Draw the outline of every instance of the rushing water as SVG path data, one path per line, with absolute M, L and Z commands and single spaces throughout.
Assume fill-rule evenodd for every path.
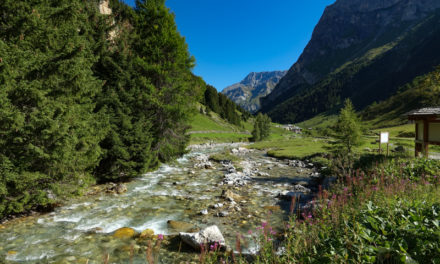
M 289 190 L 293 182 L 301 177 L 305 178 L 312 171 L 305 169 L 301 172 L 264 155 L 263 152 L 255 151 L 241 156 L 242 160 L 251 162 L 262 172 L 268 173 L 270 176 L 255 176 L 246 187 L 232 187 L 218 184 L 222 181 L 225 172 L 220 164 L 215 164 L 216 169 L 194 169 L 194 157 L 201 154 L 210 154 L 221 151 L 231 146 L 219 146 L 194 150 L 171 164 L 161 166 L 157 171 L 145 175 L 127 184 L 127 192 L 120 195 L 102 193 L 98 195 L 84 197 L 69 202 L 49 214 L 15 220 L 8 223 L 0 231 L 0 263 L 103 263 L 103 256 L 109 254 L 110 258 L 109 263 L 129 263 L 131 252 L 134 251 L 134 263 L 145 263 L 145 245 L 135 239 L 123 240 L 112 237 L 113 232 L 122 227 L 130 227 L 141 233 L 144 229 L 152 229 L 157 234 L 174 235 L 178 233 L 167 226 L 167 220 L 176 220 L 194 224 L 198 229 L 214 224 L 219 226 L 228 244 L 234 246 L 237 233 L 247 235 L 248 230 L 253 230 L 264 221 L 268 221 L 275 227 L 281 228 L 286 218 L 286 211 L 280 210 L 269 214 L 264 206 L 281 205 L 283 209 L 289 206 L 275 197 L 282 190 Z M 243 201 L 239 202 L 240 211 L 231 211 L 227 217 L 217 217 L 215 209 L 209 209 L 209 215 L 201 215 L 200 211 L 218 203 L 224 203 L 226 208 L 227 202 L 220 197 L 224 189 L 229 189 L 243 197 Z M 160 263 L 197 262 L 197 254 L 163 245 L 160 254 Z

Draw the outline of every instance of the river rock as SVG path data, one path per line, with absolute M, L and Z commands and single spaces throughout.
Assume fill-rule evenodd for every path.
M 273 212 L 282 210 L 280 209 L 282 208 L 278 205 L 275 205 L 271 206 L 264 206 L 263 208 L 268 211 L 272 211 Z
M 153 230 L 151 229 L 147 229 L 143 231 L 142 231 L 140 235 L 140 238 L 145 239 L 151 239 L 153 238 L 155 234 Z
M 126 227 L 124 227 L 115 231 L 115 234 L 114 232 L 113 237 L 121 239 L 126 239 L 134 237 L 136 233 L 134 229 Z
M 213 209 L 222 208 L 224 205 L 221 203 L 216 203 L 218 204 L 214 204 L 212 207 Z
M 297 197 L 299 194 L 304 193 L 310 193 L 311 191 L 311 190 L 303 186 L 299 185 L 295 185 L 293 190 L 291 191 L 283 191 L 277 195 L 277 197 L 284 200 L 288 200 L 290 201 L 293 197 Z
M 206 209 L 202 210 L 200 212 L 201 215 L 208 215 L 208 210 Z
M 235 201 L 239 201 L 243 198 L 240 195 L 236 194 L 230 190 L 223 190 L 221 196 L 222 198 L 230 200 L 231 199 Z
M 168 220 L 167 223 L 168 227 L 175 230 L 180 232 L 184 232 L 189 230 L 193 228 L 194 228 L 194 226 L 193 224 L 180 221 Z
M 123 184 L 121 183 L 117 184 L 111 183 L 109 187 L 108 187 L 106 191 L 107 193 L 120 194 L 125 193 L 127 191 L 127 187 Z
M 267 177 L 270 175 L 268 173 L 262 172 L 258 172 L 257 175 L 263 177 Z
M 215 168 L 209 160 L 209 156 L 208 156 L 204 154 L 200 154 L 194 158 L 195 162 L 194 164 L 194 168 L 205 169 L 215 169 Z
M 242 186 L 246 185 L 251 178 L 246 174 L 242 172 L 237 172 L 235 173 L 229 173 L 224 175 L 224 179 L 222 183 L 227 185 Z
M 295 184 L 293 191 L 296 192 L 306 193 L 310 193 L 311 191 L 310 189 L 301 185 L 297 184 L 296 186 Z
M 230 213 L 226 211 L 222 211 L 216 214 L 218 215 L 216 216 L 221 217 L 227 217 L 229 214 Z
M 187 233 L 181 232 L 179 235 L 183 242 L 184 242 L 193 248 L 198 251 L 201 249 L 201 246 L 210 245 L 216 243 L 217 243 L 224 249 L 226 246 L 225 240 L 221 232 L 217 226 L 213 225 L 206 228 L 196 233 Z

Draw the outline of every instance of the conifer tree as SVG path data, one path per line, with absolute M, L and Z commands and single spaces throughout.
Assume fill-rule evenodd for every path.
M 361 144 L 362 130 L 361 126 L 361 122 L 355 111 L 352 103 L 350 99 L 346 99 L 344 104 L 344 108 L 341 109 L 335 129 L 335 137 L 342 150 L 345 152 L 351 153 L 354 146 L 357 146 Z
M 100 92 L 101 81 L 94 77 L 92 67 L 96 59 L 94 54 L 95 42 L 93 41 L 91 23 L 87 23 L 91 12 L 96 12 L 81 1 L 60 0 L 55 2 L 46 0 L 24 1 L 16 1 L 4 0 L 1 5 L 1 36 L 0 53 L 2 57 L 0 68 L 0 82 L 1 87 L 0 98 L 0 129 L 1 133 L 0 152 L 2 181 L 7 187 L 0 187 L 0 193 L 7 193 L 7 201 L 4 195 L 0 197 L 3 213 L 12 213 L 30 209 L 37 204 L 48 203 L 47 190 L 57 191 L 55 185 L 74 183 L 79 186 L 90 180 L 90 173 L 96 165 L 101 153 L 98 144 L 105 128 L 101 122 L 100 113 L 94 113 L 94 98 Z
M 149 102 L 145 93 L 148 93 L 139 84 L 138 78 L 144 78 L 135 72 L 134 61 L 137 57 L 131 49 L 134 41 L 133 32 L 128 27 L 118 31 L 116 38 L 106 44 L 105 52 L 101 55 L 96 67 L 96 72 L 100 78 L 106 80 L 101 93 L 97 101 L 97 111 L 105 111 L 108 118 L 109 126 L 108 132 L 100 145 L 103 150 L 103 156 L 94 173 L 100 182 L 112 181 L 123 181 L 141 174 L 158 166 L 157 153 L 152 148 L 153 137 L 151 113 L 144 108 Z M 135 14 L 123 9 L 126 21 L 120 21 L 120 24 L 133 23 L 135 19 Z M 107 25 L 107 32 L 112 31 L 111 20 Z
M 252 132 L 252 141 L 260 141 L 265 139 L 269 137 L 270 133 L 270 127 L 271 121 L 270 117 L 264 114 L 259 113 L 256 118 L 254 124 L 254 128 Z
M 177 30 L 173 15 L 165 5 L 165 0 L 136 1 L 136 21 L 135 25 L 136 37 L 134 48 L 138 57 L 135 61 L 136 72 L 138 72 L 137 84 L 142 88 L 142 94 L 149 103 L 144 105 L 143 109 L 153 117 L 152 131 L 154 139 L 153 150 L 158 152 L 160 160 L 166 161 L 184 152 L 189 137 L 185 135 L 190 114 L 195 111 L 195 103 L 199 101 L 201 94 L 193 93 L 198 90 L 193 88 L 194 83 L 191 71 L 194 65 L 194 59 L 189 53 L 184 39 Z

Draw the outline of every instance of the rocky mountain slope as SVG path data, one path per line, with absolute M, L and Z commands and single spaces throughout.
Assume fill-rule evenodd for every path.
M 253 113 L 260 109 L 260 98 L 265 96 L 271 93 L 273 89 L 280 80 L 286 73 L 288 71 L 273 71 L 271 72 L 258 72 L 260 73 L 253 72 L 249 74 L 246 78 L 239 83 L 234 84 L 225 88 L 222 92 L 224 94 L 233 101 L 241 106 L 246 110 Z
M 338 0 L 332 5 L 327 7 L 302 55 L 275 87 L 272 93 L 262 99 L 262 111 L 267 113 L 277 122 L 297 122 L 332 109 L 338 108 L 346 97 L 351 97 L 357 109 L 361 109 L 374 102 L 386 99 L 396 93 L 398 88 L 418 76 L 432 71 L 435 66 L 440 64 L 440 36 L 439 17 L 440 0 Z

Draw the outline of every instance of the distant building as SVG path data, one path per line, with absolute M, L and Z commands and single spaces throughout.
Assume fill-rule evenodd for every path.
M 440 145 L 440 107 L 431 107 L 429 108 L 423 108 L 409 112 L 407 115 L 409 120 L 413 120 L 415 123 L 415 154 L 417 158 L 421 152 L 425 157 L 429 157 L 429 145 Z
M 301 134 L 302 132 L 302 128 L 299 127 L 292 124 L 287 124 L 289 125 L 284 125 L 283 128 L 289 131 L 293 132 L 297 134 Z

